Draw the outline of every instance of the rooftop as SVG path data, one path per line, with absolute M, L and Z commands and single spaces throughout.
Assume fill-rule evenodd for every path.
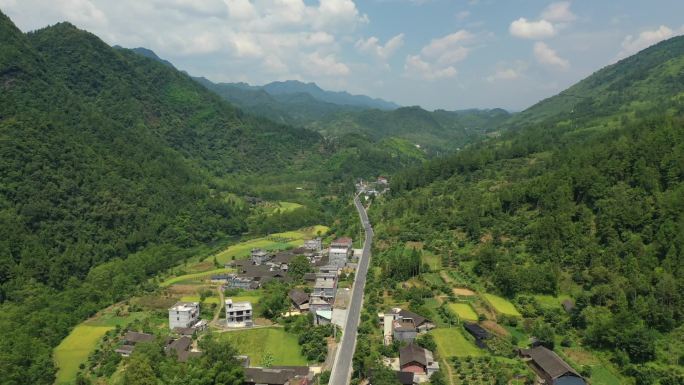
M 577 377 L 581 377 L 578 373 L 563 360 L 554 352 L 542 346 L 539 346 L 534 348 L 521 350 L 521 354 L 528 357 L 542 370 L 554 379 L 569 374 Z
M 196 310 L 199 306 L 199 302 L 178 302 L 172 306 L 169 310 L 172 311 L 176 311 L 183 312 L 192 311 Z
M 321 278 L 317 277 L 315 283 L 314 288 L 317 289 L 333 289 L 335 286 L 335 280 L 333 279 L 329 279 Z
M 233 302 L 231 298 L 225 300 L 225 305 L 226 309 L 230 309 L 232 310 L 239 311 L 252 310 L 252 306 L 250 302 L 246 301 L 237 302 Z
M 412 362 L 416 362 L 424 366 L 428 366 L 432 354 L 430 351 L 412 343 L 400 349 L 400 365 L 402 366 Z

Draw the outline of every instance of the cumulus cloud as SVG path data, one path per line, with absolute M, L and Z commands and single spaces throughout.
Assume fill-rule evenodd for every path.
M 397 50 L 403 46 L 404 42 L 404 34 L 401 33 L 389 39 L 384 45 L 380 44 L 380 40 L 374 36 L 367 39 L 361 39 L 356 42 L 355 46 L 360 52 L 369 53 L 383 60 L 386 60 L 392 56 Z
M 675 31 L 665 25 L 661 25 L 660 27 L 654 30 L 645 30 L 638 34 L 637 36 L 629 35 L 625 37 L 622 43 L 622 50 L 618 53 L 618 58 L 623 58 L 639 52 L 639 51 L 659 42 L 670 38 L 678 34 L 684 33 L 684 26 Z
M 347 76 L 350 72 L 349 67 L 345 64 L 337 61 L 337 60 L 333 54 L 325 55 L 325 56 L 318 52 L 315 52 L 306 56 L 303 61 L 303 64 L 307 72 L 320 76 L 320 75 L 327 76 Z
M 524 72 L 527 68 L 527 63 L 521 61 L 517 61 L 513 66 L 500 65 L 494 73 L 485 78 L 489 83 L 494 83 L 498 81 L 507 81 L 514 80 L 518 79 L 522 77 Z
M 452 77 L 457 76 L 457 71 L 454 65 L 463 60 L 470 54 L 470 48 L 466 45 L 474 41 L 474 35 L 466 30 L 460 30 L 456 32 L 442 37 L 431 40 L 430 43 L 422 48 L 419 55 L 409 55 L 406 60 L 405 67 L 405 75 L 413 77 L 417 77 L 429 80 Z
M 407 76 L 421 78 L 425 80 L 431 81 L 444 78 L 451 78 L 456 76 L 458 72 L 453 66 L 449 66 L 441 68 L 437 68 L 432 64 L 423 60 L 419 55 L 409 55 L 406 59 L 404 70 Z
M 571 3 L 568 1 L 562 1 L 550 4 L 542 13 L 541 16 L 542 19 L 553 23 L 567 23 L 576 20 L 576 16 L 570 9 Z
M 516 37 L 530 39 L 542 39 L 554 36 L 556 34 L 556 30 L 550 22 L 546 20 L 530 21 L 523 17 L 521 17 L 510 24 L 509 30 L 510 34 Z
M 562 58 L 558 55 L 556 51 L 543 42 L 537 42 L 534 46 L 533 52 L 536 59 L 539 63 L 546 66 L 551 68 L 563 70 L 568 69 L 570 65 L 568 61 Z

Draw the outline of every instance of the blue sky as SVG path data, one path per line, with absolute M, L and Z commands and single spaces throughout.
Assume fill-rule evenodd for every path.
M 684 33 L 684 0 L 567 1 L 463 0 L 145 0 L 0 0 L 0 9 L 11 17 L 23 31 L 27 31 L 65 20 L 96 34 L 108 43 L 130 47 L 145 46 L 193 75 L 205 76 L 214 81 L 244 81 L 254 84 L 290 79 L 316 82 L 326 89 L 343 90 L 388 99 L 403 105 L 420 105 L 429 109 L 441 108 L 450 109 L 503 107 L 512 110 L 521 110 L 564 89 L 601 68 L 661 40 Z

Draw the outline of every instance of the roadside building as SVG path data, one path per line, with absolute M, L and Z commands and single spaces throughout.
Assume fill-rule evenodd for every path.
M 237 302 L 233 302 L 230 298 L 225 300 L 226 324 L 229 327 L 251 327 L 253 324 L 253 315 L 251 303 L 247 301 Z
M 413 375 L 425 375 L 429 378 L 433 373 L 439 370 L 439 364 L 435 360 L 432 352 L 417 345 L 411 343 L 404 347 L 400 348 L 400 368 L 402 372 L 410 372 L 415 374 Z
M 383 332 L 387 333 L 388 324 L 391 323 L 392 340 L 407 342 L 413 341 L 419 333 L 423 333 L 434 328 L 435 326 L 431 321 L 424 317 L 412 312 L 398 308 L 395 308 L 383 315 Z M 391 342 L 386 335 L 385 340 Z
M 317 325 L 326 325 L 331 323 L 332 321 L 333 315 L 333 311 L 331 310 L 319 310 L 315 312 L 314 324 Z
M 335 294 L 337 287 L 337 277 L 327 274 L 319 274 L 316 279 L 313 290 L 311 296 L 314 297 L 318 297 L 327 301 L 330 302 L 334 301 Z
M 563 360 L 554 352 L 542 346 L 538 346 L 530 349 L 520 349 L 519 354 L 529 365 L 541 380 L 547 385 L 586 385 L 586 382 L 581 375 Z
M 194 326 L 199 321 L 200 311 L 200 307 L 199 302 L 177 302 L 174 306 L 168 309 L 169 317 L 169 328 L 172 330 L 176 328 L 185 328 Z
M 317 311 L 324 310 L 332 311 L 332 306 L 329 302 L 318 297 L 311 296 L 310 298 L 309 305 L 309 310 L 312 314 L 316 314 Z
M 352 244 L 352 238 L 339 238 L 332 242 L 330 246 L 328 254 L 329 256 L 329 263 L 336 266 L 340 268 L 344 267 L 353 253 Z

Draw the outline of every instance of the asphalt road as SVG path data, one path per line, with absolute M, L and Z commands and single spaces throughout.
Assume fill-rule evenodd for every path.
M 350 383 L 352 371 L 352 361 L 356 345 L 358 327 L 360 320 L 360 313 L 363 302 L 363 297 L 367 274 L 369 266 L 371 245 L 373 237 L 373 231 L 366 212 L 357 195 L 354 199 L 355 205 L 360 217 L 361 222 L 365 230 L 365 240 L 362 254 L 359 260 L 351 295 L 346 322 L 343 332 L 343 336 L 334 362 L 329 383 L 331 385 L 346 385 Z

